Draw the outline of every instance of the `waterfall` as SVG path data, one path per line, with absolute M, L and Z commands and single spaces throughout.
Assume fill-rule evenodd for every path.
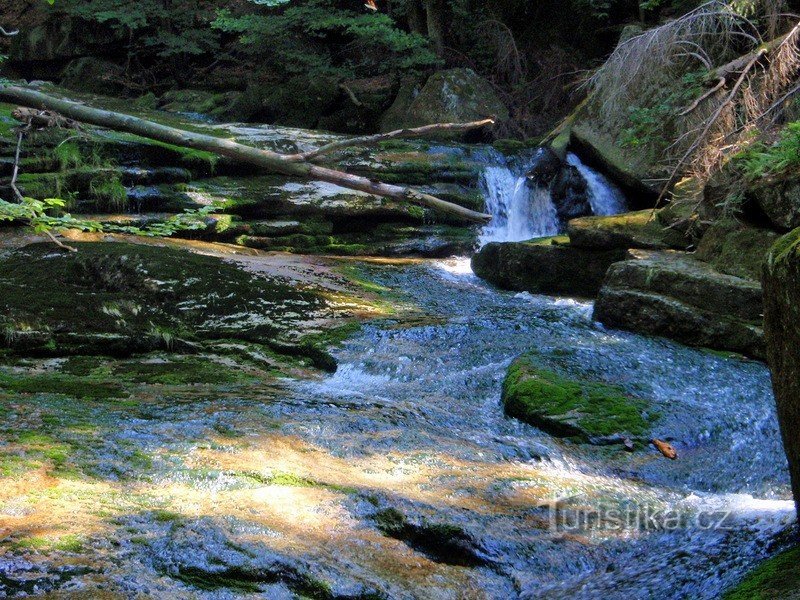
M 487 166 L 481 177 L 481 187 L 486 199 L 486 211 L 493 216 L 493 221 L 482 230 L 480 238 L 481 246 L 491 242 L 507 242 L 524 241 L 534 238 L 556 235 L 560 229 L 556 209 L 548 189 L 544 187 L 530 188 L 524 174 L 516 174 L 509 166 Z
M 525 176 L 533 164 L 532 160 L 514 165 L 497 154 L 486 158 L 487 164 L 481 176 L 480 185 L 486 201 L 486 212 L 493 217 L 491 223 L 483 228 L 479 240 L 481 246 L 494 242 L 518 242 L 540 237 L 556 236 L 562 229 L 558 210 L 549 186 L 532 185 Z M 592 214 L 602 216 L 614 215 L 627 211 L 626 200 L 622 191 L 604 176 L 584 164 L 575 154 L 569 153 L 566 162 L 576 169 L 586 182 L 588 199 Z
M 587 182 L 589 193 L 589 201 L 594 215 L 607 216 L 618 214 L 626 211 L 626 200 L 623 192 L 603 175 L 585 165 L 574 153 L 568 153 L 566 162 L 576 168 Z

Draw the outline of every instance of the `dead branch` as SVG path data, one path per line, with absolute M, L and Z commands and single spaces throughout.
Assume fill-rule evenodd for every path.
M 358 98 L 349 86 L 344 83 L 340 83 L 338 87 L 345 92 L 353 104 L 358 107 L 362 107 L 363 104 Z
M 54 127 L 68 129 L 79 129 L 79 124 L 75 121 L 64 117 L 51 111 L 41 110 L 37 110 L 25 107 L 17 107 L 12 112 L 12 117 L 29 127 L 40 129 L 52 128 Z
M 698 108 L 700 104 L 723 88 L 726 85 L 727 81 L 724 77 L 721 77 L 715 86 L 709 90 L 692 103 L 692 105 L 680 113 L 679 116 L 684 117 L 688 115 Z
M 19 168 L 22 142 L 24 137 L 24 131 L 19 129 L 15 155 L 15 159 L 12 177 L 10 185 L 16 197 L 18 202 L 24 202 L 24 198 L 16 184 L 19 172 Z M 45 229 L 44 232 L 54 244 L 63 249 L 73 252 L 77 252 L 77 249 L 63 243 L 54 236 L 49 230 Z
M 700 146 L 725 109 L 735 98 L 739 90 L 746 80 L 750 71 L 751 71 L 767 52 L 766 48 L 762 48 L 752 56 L 748 64 L 742 69 L 738 79 L 730 92 L 708 120 L 700 133 L 678 162 L 672 171 L 656 203 L 657 206 L 664 198 L 684 167 L 695 152 Z
M 288 160 L 299 161 L 313 161 L 321 156 L 353 146 L 372 145 L 398 138 L 410 139 L 428 137 L 443 133 L 460 133 L 489 126 L 496 122 L 492 119 L 483 120 L 465 123 L 445 123 L 429 125 L 411 129 L 403 129 L 381 134 L 377 134 L 340 140 L 331 143 L 314 150 L 303 153 L 287 156 Z
M 99 109 L 17 86 L 0 86 L 0 100 L 42 110 L 49 110 L 76 121 L 132 134 L 170 144 L 210 152 L 258 167 L 268 171 L 298 178 L 323 181 L 371 194 L 417 204 L 473 222 L 488 222 L 492 216 L 477 212 L 408 187 L 388 184 L 344 172 L 326 168 L 282 154 L 241 144 L 234 141 L 169 127 L 126 114 Z

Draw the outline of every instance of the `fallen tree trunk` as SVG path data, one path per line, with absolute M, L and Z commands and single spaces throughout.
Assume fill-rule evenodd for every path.
M 491 217 L 405 186 L 393 185 L 313 164 L 305 160 L 298 160 L 298 155 L 286 155 L 241 144 L 231 140 L 178 129 L 129 115 L 95 108 L 18 86 L 0 86 L 0 100 L 40 110 L 52 111 L 75 121 L 129 133 L 169 144 L 210 152 L 259 167 L 265 170 L 299 178 L 323 181 L 375 195 L 414 203 L 473 222 L 488 222 Z M 453 131 L 458 125 L 447 124 L 447 131 Z M 464 125 L 470 128 L 478 126 L 474 123 Z M 479 122 L 481 127 L 492 121 Z

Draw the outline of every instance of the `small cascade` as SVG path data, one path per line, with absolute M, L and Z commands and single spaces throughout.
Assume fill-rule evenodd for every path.
M 599 216 L 609 216 L 621 213 L 627 210 L 626 198 L 622 191 L 602 174 L 585 165 L 578 156 L 572 153 L 568 153 L 567 162 L 578 170 L 587 183 L 589 200 L 593 214 Z
M 482 174 L 480 183 L 486 202 L 486 212 L 494 218 L 482 231 L 479 240 L 481 246 L 494 242 L 516 242 L 557 235 L 562 230 L 563 222 L 567 217 L 558 215 L 562 203 L 570 201 L 568 195 L 558 196 L 559 186 L 532 183 L 526 176 L 536 160 L 536 154 L 528 162 L 511 163 L 501 156 L 494 154 L 486 158 L 487 165 Z M 605 176 L 585 165 L 575 154 L 569 153 L 566 163 L 575 169 L 587 185 L 579 190 L 588 211 L 591 206 L 591 214 L 602 216 L 614 215 L 627 211 L 625 194 Z
M 522 241 L 534 238 L 556 235 L 560 229 L 556 209 L 548 189 L 538 186 L 531 188 L 527 183 L 524 173 L 517 173 L 507 165 L 496 165 L 486 167 L 481 178 L 481 185 L 486 201 L 486 211 L 493 216 L 492 222 L 483 229 L 480 238 L 481 246 L 491 242 L 511 242 Z

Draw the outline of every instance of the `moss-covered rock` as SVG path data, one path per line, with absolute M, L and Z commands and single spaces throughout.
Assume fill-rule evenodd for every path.
M 0 299 L 0 326 L 4 332 L 4 345 L 14 353 L 53 356 L 80 354 L 124 355 L 161 348 L 197 351 L 200 345 L 218 340 L 241 340 L 272 347 L 283 353 L 304 355 L 329 368 L 329 360 L 320 353 L 299 343 L 302 333 L 314 330 L 313 322 L 329 314 L 326 301 L 311 291 L 299 291 L 290 285 L 251 275 L 230 262 L 177 249 L 125 243 L 80 243 L 77 253 L 66 253 L 46 243 L 28 246 L 12 252 L 0 260 L 0 280 L 4 292 Z
M 680 252 L 650 253 L 645 258 L 617 263 L 611 267 L 595 304 L 594 318 L 608 326 L 671 338 L 686 344 L 732 351 L 758 358 L 764 358 L 764 342 L 762 324 L 762 291 L 758 282 L 721 273 L 709 265 Z
M 436 72 L 432 75 L 415 95 L 412 82 L 402 88 L 395 103 L 384 116 L 381 122 L 381 131 L 387 131 L 438 123 L 467 122 L 493 117 L 501 121 L 508 119 L 508 110 L 493 91 L 490 84 L 470 69 L 459 68 Z
M 646 402 L 627 395 L 620 387 L 601 383 L 569 379 L 537 365 L 532 355 L 524 355 L 511 364 L 503 385 L 502 399 L 507 414 L 533 425 L 554 436 L 572 438 L 578 441 L 595 443 L 620 442 L 628 438 L 645 438 L 656 415 L 646 413 Z
M 773 227 L 784 232 L 800 226 L 800 186 L 795 177 L 789 178 L 767 178 L 748 188 L 747 197 L 758 205 Z
M 781 235 L 771 230 L 753 227 L 736 222 L 718 222 L 709 227 L 701 238 L 695 253 L 696 258 L 711 264 L 722 273 L 755 280 L 760 280 L 764 261 L 768 252 Z
M 516 243 L 489 243 L 472 258 L 472 268 L 478 276 L 504 289 L 545 294 L 590 297 L 595 296 L 599 290 L 609 266 L 616 262 L 630 258 L 626 249 L 595 250 L 573 247 L 566 237 L 533 240 Z
M 653 210 L 648 209 L 640 211 L 611 216 L 601 216 L 585 217 L 568 221 L 567 232 L 572 245 L 579 248 L 611 249 L 615 248 L 662 249 L 672 248 L 686 250 L 692 242 L 676 231 L 665 228 L 657 219 Z
M 738 585 L 723 595 L 723 600 L 800 600 L 800 548 L 796 547 L 780 554 L 762 563 Z
M 768 255 L 763 272 L 765 325 L 768 359 L 772 372 L 779 420 L 789 464 L 795 501 L 800 504 L 800 229 L 796 229 L 778 241 Z

